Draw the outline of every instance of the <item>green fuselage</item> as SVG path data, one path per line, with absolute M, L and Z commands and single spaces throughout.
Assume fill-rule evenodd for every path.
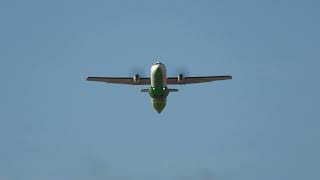
M 159 113 L 161 113 L 165 107 L 166 105 L 166 100 L 169 93 L 169 89 L 167 88 L 166 75 L 166 70 L 164 65 L 162 64 L 155 64 L 157 65 L 153 65 L 151 69 L 151 86 L 149 90 L 149 93 L 152 99 L 152 103 L 155 110 Z

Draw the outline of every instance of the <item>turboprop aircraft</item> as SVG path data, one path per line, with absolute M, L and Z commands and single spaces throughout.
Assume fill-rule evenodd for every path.
M 137 74 L 132 77 L 87 77 L 87 81 L 95 81 L 102 82 L 119 84 L 136 85 L 150 85 L 150 88 L 146 89 L 142 89 L 141 92 L 148 92 L 152 99 L 153 108 L 160 114 L 166 106 L 167 97 L 170 92 L 177 92 L 179 89 L 172 89 L 167 87 L 168 84 L 173 85 L 182 85 L 198 83 L 203 83 L 221 80 L 225 80 L 232 79 L 232 76 L 227 75 L 221 76 L 206 76 L 190 77 L 186 77 L 182 74 L 180 74 L 176 77 L 167 77 L 166 68 L 164 64 L 160 62 L 155 62 L 151 68 L 151 73 L 150 78 L 141 77 Z

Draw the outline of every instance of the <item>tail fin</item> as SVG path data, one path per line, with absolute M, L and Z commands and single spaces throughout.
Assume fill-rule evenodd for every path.
M 178 89 L 169 89 L 169 92 L 178 92 Z

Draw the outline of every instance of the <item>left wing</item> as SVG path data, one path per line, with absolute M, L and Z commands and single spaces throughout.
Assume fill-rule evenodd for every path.
M 89 77 L 85 80 L 90 81 L 104 82 L 109 83 L 121 84 L 136 85 L 146 85 L 151 84 L 150 79 L 151 78 L 137 78 L 137 79 L 130 77 Z
M 182 77 L 181 79 L 178 77 L 169 77 L 167 80 L 167 84 L 187 84 L 202 83 L 216 81 L 221 80 L 225 80 L 232 79 L 232 76 L 227 75 L 225 76 L 209 76 L 191 77 Z

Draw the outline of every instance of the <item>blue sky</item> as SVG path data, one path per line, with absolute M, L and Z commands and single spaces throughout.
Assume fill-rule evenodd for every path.
M 320 144 L 319 85 L 319 52 L 320 46 L 319 1 L 313 1 L 224 1 L 65 1 L 5 1 L 0 1 L 0 143 L 0 180 L 30 179 L 35 180 L 81 180 L 92 179 L 139 180 L 153 179 L 242 180 L 319 179 Z M 175 75 L 175 68 L 189 69 L 191 75 L 233 75 L 233 80 L 207 84 L 178 87 L 181 91 L 169 95 L 166 109 L 159 115 L 153 111 L 149 96 L 138 91 L 144 87 L 102 84 L 84 81 L 87 76 L 128 76 L 133 68 L 143 68 L 148 76 L 150 66 L 158 56 L 167 66 L 169 75 Z

